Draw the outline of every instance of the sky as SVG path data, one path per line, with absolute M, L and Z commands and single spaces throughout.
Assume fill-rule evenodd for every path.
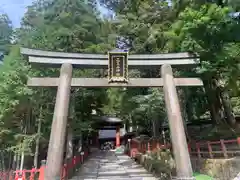
M 32 4 L 33 0 L 0 0 L 0 13 L 7 13 L 12 22 L 14 27 L 19 27 L 20 25 L 21 18 L 22 18 L 26 10 L 26 7 Z
M 8 15 L 13 24 L 14 29 L 15 28 L 20 27 L 20 23 L 23 16 L 26 11 L 26 7 L 32 4 L 35 0 L 0 0 L 0 14 L 3 13 L 9 14 Z M 105 8 L 101 7 L 99 7 L 99 9 L 103 14 L 107 13 L 107 10 Z

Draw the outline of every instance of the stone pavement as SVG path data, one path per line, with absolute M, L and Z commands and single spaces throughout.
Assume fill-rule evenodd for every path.
M 77 173 L 77 176 L 76 176 L 70 180 L 125 180 L 129 179 L 134 180 L 158 180 L 154 176 L 149 173 L 140 165 L 139 165 L 131 159 L 126 155 L 116 155 L 114 152 L 110 151 L 106 152 L 102 151 L 98 151 L 94 153 L 89 157 L 89 158 L 83 165 Z

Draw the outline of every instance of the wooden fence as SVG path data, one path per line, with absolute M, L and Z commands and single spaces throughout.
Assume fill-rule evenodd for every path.
M 189 151 L 191 155 L 196 156 L 199 158 L 223 158 L 221 157 L 227 158 L 236 156 L 240 156 L 240 137 L 235 139 L 229 140 L 224 140 L 222 139 L 218 141 L 211 141 L 199 142 L 195 142 L 189 143 Z
M 25 169 L 21 171 L 19 170 L 15 171 L 1 172 L 0 170 L 0 180 L 44 180 L 44 173 L 46 166 L 46 161 L 42 161 L 42 164 L 40 168 L 39 169 L 33 168 L 30 170 L 25 170 Z M 61 179 L 62 180 L 66 180 L 74 175 L 74 173 L 84 162 L 87 157 L 88 157 L 89 153 L 90 152 L 86 151 L 85 152 L 80 154 L 80 155 L 74 157 L 67 162 L 69 163 L 64 164 L 62 168 Z
M 211 141 L 193 142 L 189 142 L 188 145 L 189 152 L 191 156 L 196 156 L 199 158 L 227 158 L 236 156 L 240 156 L 240 137 L 238 137 L 238 138 L 230 140 L 224 140 L 222 139 L 218 141 Z M 155 151 L 159 149 L 171 149 L 171 144 L 169 143 L 165 144 L 165 145 L 161 144 L 160 140 L 151 138 L 148 140 L 140 140 L 132 139 L 129 143 L 129 145 L 130 149 L 129 154 L 131 157 L 135 157 L 137 153 L 143 153 Z
M 160 141 L 159 139 L 151 138 L 148 140 L 139 140 L 133 139 L 129 142 L 130 152 L 129 150 L 129 155 L 134 158 L 139 153 L 145 154 L 147 152 L 153 152 L 158 150 L 159 149 L 170 149 L 171 147 L 171 145 L 169 143 L 164 145 L 160 143 Z

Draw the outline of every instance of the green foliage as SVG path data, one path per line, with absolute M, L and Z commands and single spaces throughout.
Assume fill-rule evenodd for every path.
M 28 47 L 44 49 L 51 50 L 73 52 L 81 52 L 98 51 L 99 47 L 95 46 L 104 45 L 105 49 L 108 46 L 103 44 L 102 44 L 106 38 L 101 36 L 105 29 L 101 29 L 103 24 L 101 20 L 98 16 L 98 12 L 94 12 L 95 9 L 93 9 L 81 0 L 73 1 L 61 0 L 57 0 L 59 1 L 54 1 L 49 4 L 45 0 L 46 4 L 43 8 L 41 0 L 29 8 L 23 20 L 22 26 L 19 32 L 21 38 L 20 41 L 23 45 Z
M 190 51 L 198 53 L 201 58 L 201 68 L 198 69 L 199 73 L 216 74 L 221 74 L 225 79 L 229 77 L 228 81 L 234 77 L 238 78 L 240 74 L 235 74 L 237 70 L 239 61 L 239 43 L 236 41 L 240 38 L 237 32 L 239 27 L 238 22 L 233 20 L 229 15 L 230 10 L 226 7 L 222 8 L 214 4 L 207 4 L 200 7 L 200 9 L 196 8 L 186 8 L 180 15 L 178 21 L 176 21 L 172 27 L 172 31 L 175 35 L 174 40 L 169 42 L 169 45 L 176 49 L 176 44 L 178 44 L 177 48 L 181 51 Z
M 16 39 L 21 46 L 32 48 L 37 48 L 49 50 L 79 52 L 102 52 L 110 49 L 113 38 L 108 38 L 108 32 L 111 32 L 111 26 L 106 24 L 109 23 L 100 19 L 97 12 L 95 12 L 94 6 L 90 6 L 86 4 L 81 0 L 72 2 L 65 0 L 52 1 L 45 0 L 41 0 L 34 3 L 28 9 L 23 19 L 21 28 L 16 30 Z M 44 89 L 40 88 L 30 90 L 26 85 L 27 76 L 59 76 L 59 69 L 33 68 L 29 71 L 29 67 L 24 62 L 18 51 L 12 50 L 11 54 L 5 58 L 6 63 L 1 68 L 1 75 L 0 79 L 4 82 L 1 87 L 1 109 L 0 116 L 2 117 L 1 140 L 8 145 L 9 149 L 19 153 L 24 149 L 25 152 L 31 153 L 33 143 L 39 135 L 36 135 L 38 122 L 40 119 L 42 123 L 41 136 L 42 147 L 47 146 L 51 128 L 51 122 L 55 103 L 56 89 Z M 104 90 L 88 90 L 80 88 L 73 92 L 74 97 L 73 108 L 73 116 L 72 121 L 69 121 L 71 126 L 74 127 L 74 133 L 78 135 L 79 133 L 86 132 L 87 133 L 92 130 L 91 116 L 92 106 L 96 109 L 100 108 L 104 98 Z M 82 77 L 86 77 L 90 76 L 94 77 L 99 76 L 100 71 L 92 70 L 74 70 L 73 76 Z M 26 120 L 27 116 L 31 116 L 30 120 Z M 31 114 L 26 110 L 30 108 Z
M 238 0 L 225 0 L 226 3 L 230 6 L 236 11 L 239 11 L 240 9 L 240 1 Z
M 14 46 L 11 50 L 10 54 L 4 58 L 4 64 L 0 68 L 0 97 L 1 95 L 0 102 L 0 130 L 1 148 L 5 147 L 10 147 L 15 144 L 16 140 L 18 143 L 16 144 L 20 146 L 21 142 L 24 138 L 24 142 L 28 143 L 27 142 L 30 137 L 26 136 L 23 131 L 24 126 L 27 122 L 26 123 L 27 114 L 26 114 L 29 107 L 29 101 L 32 94 L 32 90 L 27 87 L 26 84 L 28 68 L 22 59 L 20 55 L 19 48 L 18 46 Z
M 167 36 L 165 32 L 170 26 L 172 22 L 173 18 L 171 9 L 166 2 L 162 1 L 142 1 L 139 0 L 135 1 L 128 1 L 122 10 L 117 16 L 118 22 L 117 27 L 119 35 L 125 38 L 125 42 L 132 52 L 139 53 L 158 53 L 164 51 L 166 40 L 167 42 Z
M 168 43 L 168 46 L 171 51 L 189 51 L 198 53 L 200 57 L 200 66 L 195 70 L 201 76 L 204 81 L 207 93 L 209 106 L 211 111 L 211 115 L 215 122 L 223 120 L 226 118 L 229 123 L 234 123 L 234 118 L 232 115 L 233 110 L 231 106 L 230 100 L 226 101 L 225 94 L 227 98 L 229 95 L 228 89 L 232 89 L 230 96 L 236 96 L 239 92 L 239 79 L 240 75 L 239 66 L 240 61 L 239 57 L 240 53 L 239 48 L 239 27 L 238 22 L 230 16 L 231 8 L 224 6 L 219 6 L 214 3 L 206 3 L 199 6 L 193 5 L 188 6 L 180 13 L 177 21 L 173 24 L 169 34 L 171 34 L 171 39 Z M 223 108 L 225 112 L 221 112 Z
M 171 152 L 167 149 L 168 150 L 160 150 L 153 152 L 145 154 L 146 155 L 141 154 L 137 157 L 137 161 L 141 164 L 149 171 L 153 173 L 159 177 L 164 180 L 170 179 L 171 177 L 175 175 L 175 163 L 172 156 Z
M 0 52 L 4 53 L 2 54 L 7 54 L 9 51 L 10 46 L 11 42 L 12 35 L 13 31 L 10 19 L 9 18 L 6 14 L 0 14 Z
M 102 20 L 97 12 L 93 2 L 86 4 L 85 1 L 79 0 L 72 2 L 65 0 L 52 1 L 46 0 L 39 0 L 29 7 L 23 19 L 21 28 L 17 30 L 18 42 L 25 47 L 59 51 L 70 52 L 79 52 L 96 53 L 105 52 L 112 47 L 115 42 L 115 36 L 111 35 L 112 29 L 111 24 L 106 20 Z M 72 91 L 70 117 L 69 124 L 73 129 L 75 136 L 84 133 L 88 134 L 92 129 L 93 124 L 91 114 L 93 108 L 99 112 L 104 100 L 105 95 L 105 91 L 101 89 L 89 89 L 77 88 Z M 56 89 L 43 89 L 39 88 L 34 90 L 31 102 L 34 108 L 32 109 L 36 123 L 40 117 L 42 124 L 41 143 L 45 146 L 47 145 L 51 129 L 51 122 L 53 114 L 56 94 Z M 59 76 L 59 69 L 36 67 L 38 68 L 32 68 L 28 76 L 45 76 L 54 77 Z M 74 69 L 73 76 L 76 77 L 97 77 L 101 76 L 101 71 L 97 70 L 78 70 Z M 35 127 L 35 133 L 37 128 Z
M 195 173 L 193 174 L 196 179 L 197 180 L 212 180 L 213 178 L 209 176 L 203 174 L 197 173 Z

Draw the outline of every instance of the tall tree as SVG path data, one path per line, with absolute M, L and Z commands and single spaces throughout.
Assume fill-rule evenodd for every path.
M 0 52 L 2 52 L 4 54 L 8 54 L 8 53 L 10 49 L 12 34 L 13 33 L 12 24 L 7 14 L 0 14 Z
M 50 1 L 52 0 L 39 0 L 29 7 L 25 15 L 21 24 L 21 28 L 17 30 L 17 42 L 25 47 L 59 51 L 80 52 L 103 52 L 109 50 L 115 42 L 114 35 L 111 35 L 112 29 L 110 23 L 101 19 L 98 13 L 93 5 L 81 0 L 74 1 L 64 0 Z M 36 154 L 39 148 L 39 152 L 42 153 L 48 143 L 49 135 L 51 128 L 51 123 L 54 107 L 56 89 L 50 89 L 50 88 L 43 91 L 38 89 L 33 90 L 31 98 L 29 100 L 32 107 L 32 120 L 31 132 L 29 128 L 27 134 L 33 134 L 41 146 L 36 148 Z M 104 90 L 89 90 L 80 88 L 74 90 L 75 99 L 74 103 L 75 115 L 71 123 L 75 134 L 83 132 L 87 133 L 91 128 L 91 111 L 93 108 L 98 110 L 104 99 Z M 38 69 L 32 68 L 30 71 L 26 71 L 22 76 L 59 76 L 59 70 L 50 68 L 48 69 L 39 67 Z M 101 76 L 101 71 L 91 70 L 74 70 L 74 76 L 92 77 Z M 15 148 L 18 144 L 14 140 L 10 147 Z M 8 79 L 4 75 L 4 81 L 11 81 L 12 78 Z M 19 63 L 24 63 L 24 60 L 20 58 Z M 28 144 L 27 148 L 31 149 L 32 145 Z M 39 124 L 44 128 L 35 127 Z M 28 68 L 28 66 L 24 66 L 21 70 Z M 13 96 L 6 92 L 6 95 L 11 97 Z M 11 99 L 5 101 L 11 104 Z M 27 100 L 27 97 L 26 97 L 20 100 Z M 6 107 L 11 107 L 10 104 L 7 104 Z M 12 107 L 14 111 L 17 107 Z M 41 118 L 41 123 L 36 123 L 40 120 Z M 41 133 L 37 130 L 41 129 Z M 38 165 L 36 161 L 34 165 Z M 21 105 L 22 101 L 19 102 Z
M 233 20 L 229 15 L 230 10 L 226 7 L 222 7 L 215 4 L 204 4 L 204 5 L 187 8 L 181 13 L 178 20 L 173 26 L 173 32 L 176 38 L 172 41 L 169 41 L 169 47 L 179 51 L 185 51 L 189 50 L 198 53 L 201 58 L 201 67 L 199 68 L 199 72 L 204 80 L 206 80 L 206 85 L 208 97 L 211 105 L 211 110 L 212 118 L 219 122 L 225 116 L 229 124 L 233 125 L 235 121 L 229 97 L 228 90 L 232 80 L 238 81 L 239 74 L 236 72 L 239 72 L 238 68 L 239 59 L 238 55 L 239 51 L 238 35 L 237 30 L 239 27 L 238 22 Z

